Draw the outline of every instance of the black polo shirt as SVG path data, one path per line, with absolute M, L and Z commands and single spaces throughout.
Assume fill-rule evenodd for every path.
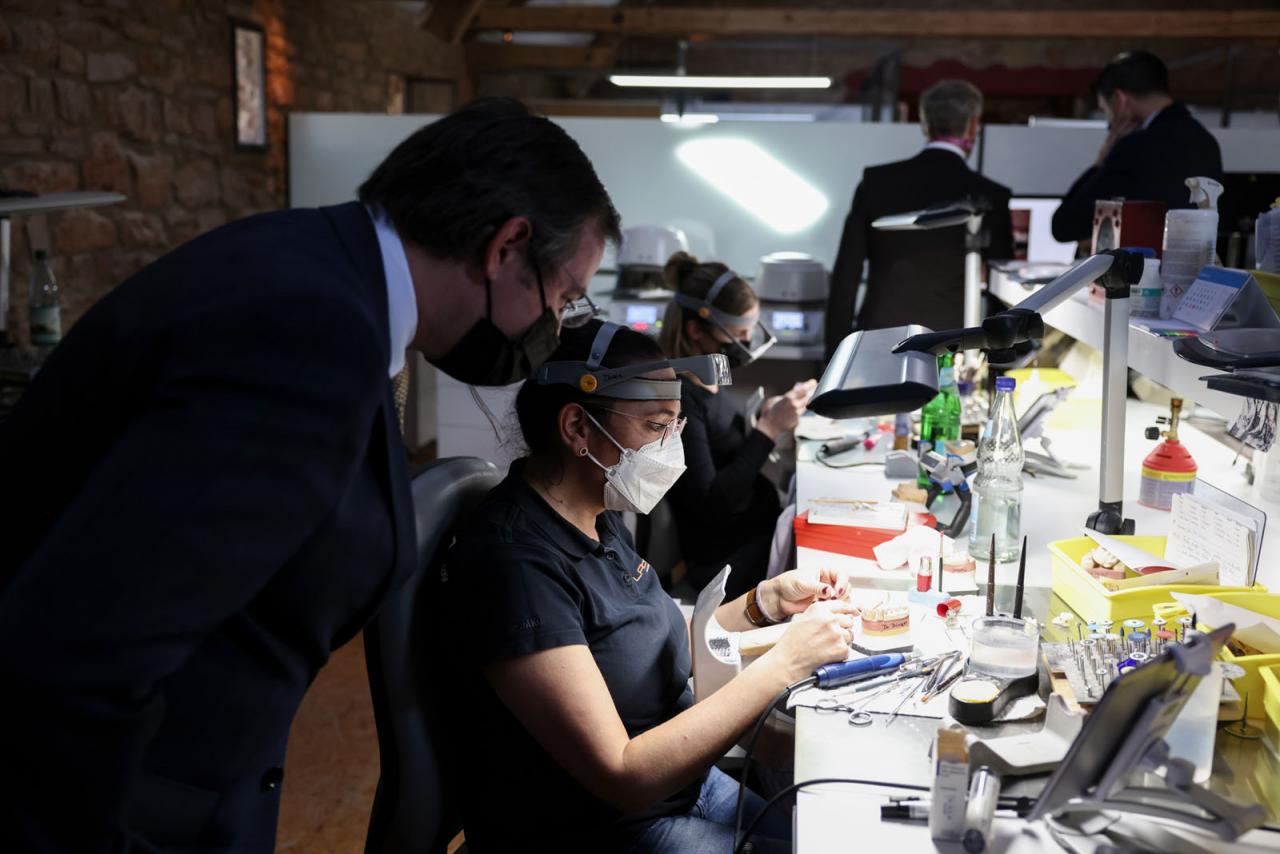
M 562 646 L 587 645 L 600 670 L 627 731 L 633 737 L 675 716 L 692 704 L 688 634 L 682 613 L 661 587 L 654 571 L 637 552 L 619 514 L 609 511 L 597 517 L 597 543 L 553 510 L 521 477 L 522 461 L 517 461 L 507 478 L 487 496 L 455 544 L 447 562 L 445 611 L 451 621 L 453 645 L 446 653 L 456 669 L 457 702 L 450 702 L 464 785 L 461 807 L 469 850 L 474 852 L 539 850 L 608 851 L 660 816 L 687 813 L 696 801 L 701 780 L 638 813 L 624 815 L 585 789 L 555 762 L 499 699 L 480 671 L 487 664 Z

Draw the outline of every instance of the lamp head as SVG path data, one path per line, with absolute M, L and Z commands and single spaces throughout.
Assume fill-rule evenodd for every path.
M 836 349 L 809 403 L 809 409 L 820 415 L 836 419 L 854 418 L 911 412 L 920 408 L 937 395 L 939 383 L 936 357 L 930 353 L 916 351 L 894 352 L 895 345 L 904 339 L 929 333 L 928 329 L 918 324 L 884 329 L 856 331 L 847 336 Z

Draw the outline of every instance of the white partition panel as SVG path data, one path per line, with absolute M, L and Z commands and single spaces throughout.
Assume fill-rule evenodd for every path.
M 761 255 L 780 250 L 807 252 L 831 266 L 855 187 L 865 166 L 913 155 L 923 142 L 918 125 L 827 123 L 800 124 L 730 123 L 699 128 L 684 128 L 648 119 L 565 118 L 556 120 L 578 141 L 597 169 L 623 217 L 624 224 L 682 224 L 691 234 L 694 251 L 714 248 L 717 257 L 748 275 L 755 275 Z M 351 199 L 357 186 L 394 145 L 432 117 L 297 113 L 289 116 L 290 198 L 295 207 L 328 204 Z
M 730 123 L 688 128 L 648 119 L 604 118 L 555 119 L 577 140 L 594 164 L 627 224 L 675 224 L 687 228 L 696 253 L 713 255 L 749 276 L 756 272 L 760 256 L 780 249 L 807 252 L 831 266 L 855 186 L 866 166 L 911 157 L 923 143 L 917 124 L 799 123 Z M 289 116 L 290 202 L 298 207 L 328 204 L 352 199 L 356 187 L 395 144 L 434 117 L 361 114 L 296 113 Z M 1020 195 L 1061 195 L 1093 160 L 1106 132 L 1096 128 L 994 125 L 986 127 L 982 171 Z M 1212 129 L 1221 144 L 1227 171 L 1280 171 L 1280 129 Z
M 982 174 L 1010 188 L 1015 196 L 1063 196 L 1078 176 L 1093 163 L 1106 135 L 1105 131 L 1093 128 L 994 125 L 985 128 L 982 157 Z

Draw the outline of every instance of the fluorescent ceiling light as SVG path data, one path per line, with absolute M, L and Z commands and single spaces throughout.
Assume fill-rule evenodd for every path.
M 683 126 L 698 126 L 718 123 L 720 119 L 719 115 L 712 113 L 686 113 L 682 114 L 670 113 L 663 113 L 660 117 L 661 122 Z
M 822 192 L 754 142 L 735 137 L 693 139 L 677 147 L 676 156 L 687 167 L 712 186 L 778 233 L 789 234 L 801 231 L 815 223 L 829 209 L 829 202 Z
M 705 76 L 668 74 L 664 75 L 610 75 L 609 80 L 615 85 L 622 87 L 711 89 L 826 89 L 832 87 L 831 77 L 733 76 Z

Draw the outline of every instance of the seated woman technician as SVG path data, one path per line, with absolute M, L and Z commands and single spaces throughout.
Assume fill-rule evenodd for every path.
M 737 783 L 713 766 L 783 688 L 847 654 L 854 608 L 844 599 L 848 582 L 828 573 L 787 572 L 719 608 L 715 617 L 731 631 L 798 614 L 777 645 L 716 693 L 693 706 L 688 625 L 643 558 L 616 511 L 647 512 L 683 470 L 678 371 L 692 371 L 711 384 L 729 379 L 723 357 L 665 360 L 652 339 L 623 327 L 592 321 L 582 328 L 564 330 L 560 347 L 517 395 L 516 413 L 529 453 L 485 499 L 447 558 L 444 611 L 453 645 L 444 652 L 455 671 L 450 744 L 461 753 L 462 813 L 469 851 L 722 852 L 731 852 Z M 789 850 L 790 822 L 782 813 L 770 813 L 756 851 Z M 750 792 L 745 815 L 754 816 L 763 802 Z
M 817 383 L 812 380 L 797 384 L 787 393 L 762 402 L 755 425 L 749 424 L 743 408 L 713 384 L 682 374 L 682 411 L 689 421 L 683 435 L 688 469 L 672 490 L 670 500 L 689 581 L 699 591 L 727 564 L 733 567 L 725 595 L 737 596 L 765 579 L 772 540 L 781 505 L 776 485 L 761 472 L 780 434 L 795 428 Z M 735 368 L 755 360 L 775 342 L 772 335 L 759 321 L 759 301 L 748 284 L 722 263 L 703 263 L 680 251 L 667 262 L 664 276 L 677 294 L 667 308 L 661 335 L 662 348 L 671 359 L 722 352 Z

